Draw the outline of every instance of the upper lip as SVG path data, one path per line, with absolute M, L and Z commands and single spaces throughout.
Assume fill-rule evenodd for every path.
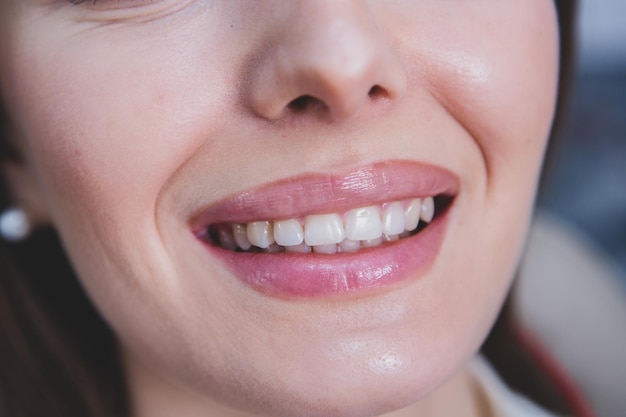
M 411 198 L 441 195 L 453 196 L 457 194 L 459 185 L 458 177 L 444 168 L 412 161 L 388 161 L 355 168 L 341 173 L 321 173 L 303 174 L 264 185 L 238 193 L 199 211 L 191 219 L 192 230 L 203 231 L 208 225 L 218 223 L 245 223 L 253 221 L 298 218 L 306 215 L 336 212 L 340 213 L 358 207 Z

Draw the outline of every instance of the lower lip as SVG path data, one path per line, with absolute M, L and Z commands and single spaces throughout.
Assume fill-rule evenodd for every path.
M 269 254 L 236 252 L 206 244 L 212 254 L 223 261 L 236 277 L 256 290 L 272 296 L 294 298 L 316 298 L 334 296 L 362 295 L 418 279 L 426 274 L 431 267 L 441 246 L 446 229 L 448 213 L 444 213 L 420 232 L 414 236 L 373 248 L 364 249 L 356 253 L 335 255 L 287 253 Z

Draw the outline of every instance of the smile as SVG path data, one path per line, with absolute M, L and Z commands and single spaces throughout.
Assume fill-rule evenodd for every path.
M 435 200 L 432 196 L 423 199 L 417 198 L 352 209 L 344 213 L 315 214 L 299 219 L 253 221 L 246 224 L 231 224 L 211 225 L 207 234 L 211 242 L 226 249 L 240 251 L 271 253 L 287 252 L 332 254 L 357 252 L 361 249 L 375 247 L 387 242 L 393 242 L 411 236 L 424 228 L 435 217 Z
M 202 211 L 191 220 L 191 227 L 198 240 L 205 246 L 212 258 L 217 258 L 243 282 L 264 293 L 281 297 L 314 297 L 364 293 L 424 275 L 435 260 L 445 234 L 449 212 L 458 191 L 458 178 L 447 170 L 415 162 L 395 161 L 365 167 L 343 174 L 312 174 L 284 180 L 239 193 Z

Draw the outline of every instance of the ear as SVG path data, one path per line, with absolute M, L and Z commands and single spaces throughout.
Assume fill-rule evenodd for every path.
M 27 215 L 30 222 L 33 227 L 39 227 L 51 224 L 50 218 L 33 171 L 28 167 L 26 163 L 7 159 L 2 162 L 1 169 L 3 177 L 9 193 L 10 205 L 20 209 Z

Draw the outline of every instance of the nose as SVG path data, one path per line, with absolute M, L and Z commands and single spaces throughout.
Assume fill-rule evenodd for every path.
M 269 42 L 257 58 L 250 74 L 249 105 L 256 114 L 268 120 L 278 120 L 291 114 L 312 113 L 335 120 L 347 119 L 355 115 L 365 106 L 399 98 L 406 88 L 406 75 L 398 57 L 393 53 L 372 12 L 363 0 L 297 0 L 281 3 L 281 7 L 289 7 L 289 11 L 271 24 L 275 26 Z

